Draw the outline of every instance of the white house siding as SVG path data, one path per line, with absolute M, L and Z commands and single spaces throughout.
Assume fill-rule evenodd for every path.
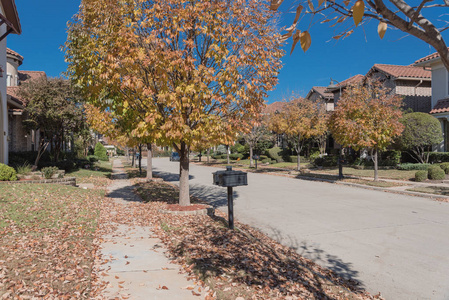
M 8 164 L 8 117 L 7 106 L 6 83 L 6 74 L 4 74 L 3 77 L 0 77 L 0 100 L 1 104 L 0 115 L 0 163 Z M 0 43 L 0 64 L 5 72 L 6 70 L 6 37 Z M 6 32 L 6 24 L 3 24 L 0 28 L 0 36 Z M 0 11 L 2 15 L 6 15 L 3 9 L 0 5 Z
M 439 64 L 433 65 L 432 66 L 432 106 L 433 108 L 436 104 L 438 100 L 443 99 L 448 97 L 447 92 L 447 72 L 442 63 Z

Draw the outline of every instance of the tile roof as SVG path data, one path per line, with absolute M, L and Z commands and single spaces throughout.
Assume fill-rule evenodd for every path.
M 19 93 L 18 92 L 20 88 L 19 86 L 8 86 L 7 89 L 7 95 L 11 97 L 11 99 L 15 101 L 20 103 L 22 105 L 26 105 L 27 101 L 24 99 L 18 96 Z
M 334 87 L 330 88 L 329 87 L 325 90 L 328 92 L 332 92 L 344 87 L 345 87 L 348 85 L 357 84 L 362 82 L 365 77 L 364 75 L 358 74 L 356 75 L 351 77 L 341 82 Z
M 22 56 L 18 53 L 8 48 L 6 50 L 7 55 L 11 55 L 14 56 L 22 61 L 23 61 L 23 56 Z
M 430 112 L 431 114 L 440 113 L 449 112 L 449 98 L 444 99 L 438 100 L 434 107 Z
M 408 78 L 427 79 L 431 80 L 431 72 L 430 70 L 426 70 L 420 67 L 412 66 L 389 65 L 385 64 L 376 64 L 372 67 L 397 78 L 402 77 Z
M 286 102 L 277 101 L 267 105 L 263 111 L 264 115 L 265 114 L 275 113 L 277 111 L 281 111 Z
M 425 62 L 438 58 L 440 56 L 438 52 L 434 52 L 436 53 L 433 53 L 422 58 L 414 62 L 415 65 L 421 63 Z M 449 47 L 448 48 L 449 50 Z
M 311 88 L 324 98 L 328 98 L 333 99 L 333 93 L 327 92 L 328 91 L 327 87 L 315 86 Z
M 30 80 L 28 79 L 33 80 L 41 78 L 45 78 L 47 77 L 45 72 L 43 71 L 24 71 L 20 70 L 19 72 L 18 70 L 19 81 L 24 82 L 22 81 Z

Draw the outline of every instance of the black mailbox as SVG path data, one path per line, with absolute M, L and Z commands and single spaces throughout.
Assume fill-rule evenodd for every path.
M 225 187 L 231 187 L 247 185 L 247 173 L 240 171 L 234 171 L 231 169 L 233 168 L 228 166 L 226 171 L 218 171 L 214 173 L 213 174 L 213 180 L 214 180 L 213 184 Z

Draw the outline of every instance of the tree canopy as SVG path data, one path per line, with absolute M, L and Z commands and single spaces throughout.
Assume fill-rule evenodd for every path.
M 343 93 L 335 108 L 334 112 L 331 116 L 329 122 L 330 129 L 335 141 L 344 147 L 351 147 L 356 150 L 365 148 L 373 150 L 372 155 L 375 167 L 374 179 L 377 180 L 377 152 L 383 150 L 392 142 L 394 138 L 400 135 L 404 127 L 399 120 L 402 116 L 402 112 L 400 109 L 402 105 L 402 97 L 389 93 L 389 89 L 383 87 L 378 83 L 369 82 L 364 85 L 357 85 L 349 86 Z
M 429 156 L 429 148 L 433 145 L 440 143 L 443 139 L 443 135 L 440 123 L 437 119 L 429 114 L 418 112 L 405 114 L 401 121 L 404 126 L 404 130 L 402 134 L 398 139 L 398 142 L 402 148 L 409 150 L 417 161 L 421 163 L 427 163 Z
M 283 54 L 279 37 L 272 21 L 273 15 L 267 3 L 254 0 L 236 1 L 179 1 L 173 0 L 133 1 L 83 0 L 77 18 L 70 24 L 66 49 L 70 77 L 83 88 L 92 104 L 114 111 L 117 116 L 131 110 L 137 111 L 137 132 L 148 134 L 161 144 L 172 145 L 179 153 L 181 158 L 180 195 L 180 204 L 189 205 L 188 182 L 188 156 L 190 145 L 205 138 L 227 144 L 231 143 L 239 131 L 245 130 L 250 119 L 260 113 L 267 93 L 277 82 L 277 74 L 281 66 L 280 58 Z

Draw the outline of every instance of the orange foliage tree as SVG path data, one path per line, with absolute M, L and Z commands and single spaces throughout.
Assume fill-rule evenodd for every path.
M 300 171 L 300 153 L 302 149 L 304 141 L 309 138 L 321 136 L 325 134 L 327 129 L 326 123 L 327 115 L 321 103 L 308 100 L 304 98 L 298 98 L 284 104 L 281 110 L 271 115 L 269 123 L 269 128 L 276 133 L 281 134 L 285 134 L 290 141 L 292 142 L 297 153 L 297 170 Z
M 378 83 L 369 83 L 365 85 L 350 86 L 346 89 L 337 104 L 335 110 L 330 118 L 329 125 L 333 136 L 336 142 L 345 147 L 351 147 L 356 150 L 365 148 L 371 150 L 371 156 L 374 163 L 374 180 L 378 181 L 378 152 L 384 150 L 394 139 L 402 133 L 404 127 L 400 120 L 402 116 L 402 112 L 400 108 L 402 105 L 402 97 L 390 93 L 388 89 L 384 88 Z
M 120 95 L 112 98 L 112 103 L 109 107 L 117 116 L 129 110 L 137 112 L 136 131 L 150 133 L 159 143 L 173 146 L 180 155 L 180 191 L 179 204 L 190 205 L 188 178 L 190 146 L 199 140 L 204 139 L 230 144 L 238 131 L 244 130 L 249 119 L 260 114 L 267 93 L 277 82 L 277 74 L 281 66 L 280 58 L 283 54 L 280 39 L 275 29 L 268 3 L 255 0 L 210 1 L 202 0 L 156 0 L 152 1 L 134 0 L 115 1 L 103 0 L 83 0 L 76 18 L 69 26 L 66 48 L 66 58 L 69 63 L 69 76 L 85 89 L 92 104 L 99 106 L 104 105 L 105 94 Z

